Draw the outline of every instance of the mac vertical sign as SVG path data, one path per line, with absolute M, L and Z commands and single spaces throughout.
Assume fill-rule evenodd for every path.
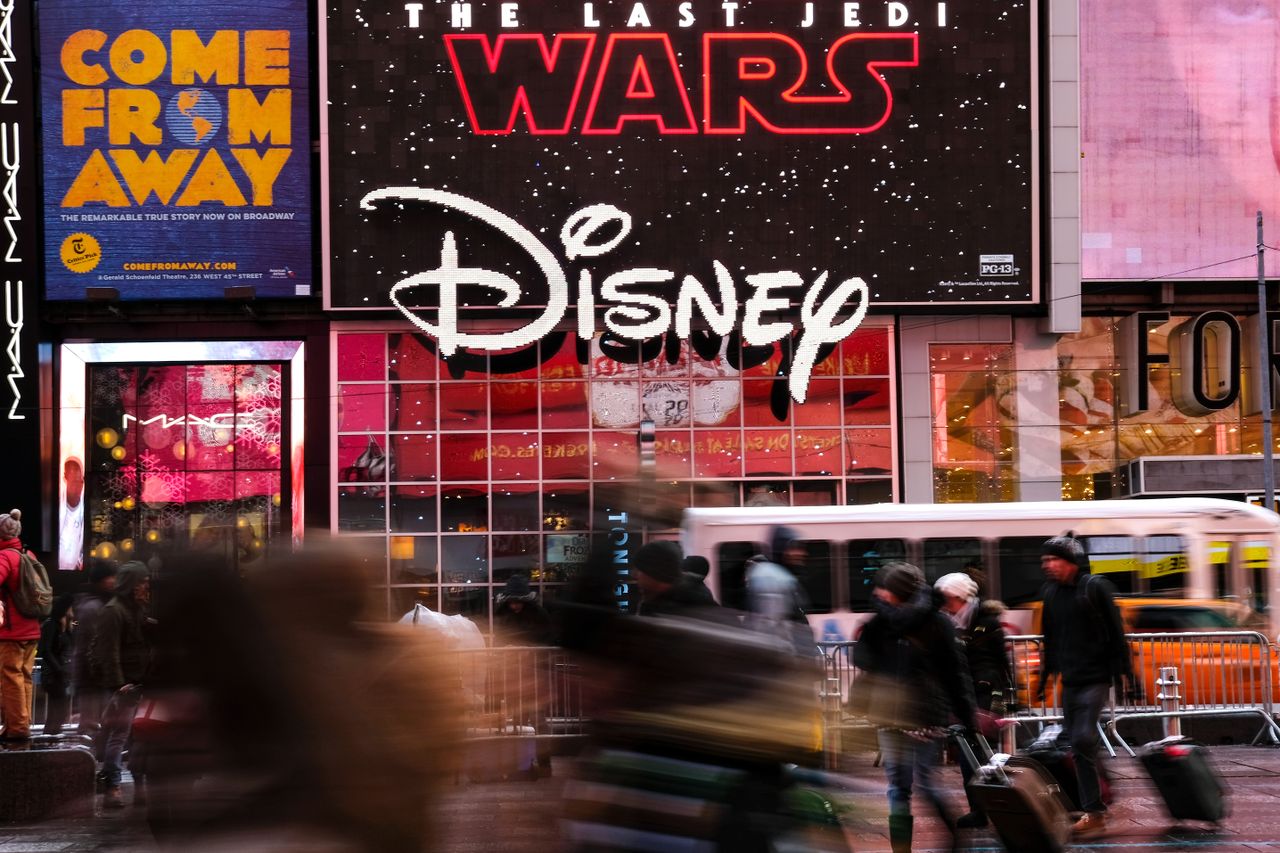
M 36 224 L 40 212 L 37 185 L 38 154 L 35 142 L 36 112 L 32 4 L 19 0 L 0 1 L 0 177 L 3 187 L 3 226 L 0 230 L 0 291 L 3 295 L 4 343 L 0 389 L 0 430 L 12 452 L 7 476 L 9 505 L 24 508 L 24 536 L 33 546 L 42 540 L 41 521 L 40 428 L 37 358 L 37 332 L 40 247 L 37 243 Z

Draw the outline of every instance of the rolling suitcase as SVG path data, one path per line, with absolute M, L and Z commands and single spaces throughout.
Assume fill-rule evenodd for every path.
M 985 763 L 979 763 L 962 732 L 955 732 L 955 740 L 963 758 L 978 768 L 966 789 L 986 815 L 1002 845 L 1012 853 L 1062 853 L 1070 837 L 1070 823 L 1064 798 L 1052 776 L 1032 759 L 988 755 Z M 985 750 L 985 741 L 978 737 Z
M 1138 754 L 1140 761 L 1158 790 L 1171 816 L 1178 821 L 1191 820 L 1217 823 L 1227 816 L 1228 810 L 1225 784 L 1210 762 L 1207 749 L 1198 743 L 1179 737 L 1170 737 L 1141 746 Z
M 1081 812 L 1082 808 L 1073 750 L 1059 742 L 1062 726 L 1055 724 L 1048 727 L 1024 749 L 1023 754 L 1043 766 L 1057 782 L 1061 790 L 1070 802 L 1069 810 Z M 1112 801 L 1110 780 L 1101 762 L 1097 766 L 1101 798 L 1104 805 L 1110 805 Z

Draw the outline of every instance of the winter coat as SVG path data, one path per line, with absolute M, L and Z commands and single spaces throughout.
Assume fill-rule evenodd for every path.
M 679 581 L 657 596 L 644 598 L 637 610 L 639 616 L 683 616 L 699 618 L 705 615 L 708 608 L 717 608 L 718 606 L 710 592 L 705 586 L 693 583 L 688 576 L 682 576 Z
M 0 623 L 0 641 L 37 641 L 40 636 L 40 621 L 20 614 L 13 604 L 13 593 L 19 587 L 20 572 L 19 549 L 23 549 L 19 538 L 0 540 L 0 604 L 3 604 L 4 616 Z
M 854 649 L 854 664 L 866 673 L 851 687 L 862 694 L 857 698 L 871 721 L 880 726 L 907 729 L 942 727 L 948 725 L 953 717 L 966 726 L 974 722 L 974 701 L 963 652 L 950 620 L 933 607 L 931 591 L 926 588 L 908 602 L 896 607 L 876 600 L 877 613 L 863 628 Z
M 102 612 L 110 598 L 110 594 L 104 595 L 90 589 L 77 594 L 73 607 L 76 621 L 71 671 L 74 685 L 78 687 L 89 687 L 95 684 L 90 663 L 90 653 L 97 624 Z
M 71 684 L 71 662 L 73 651 L 73 641 L 71 631 L 63 629 L 62 619 L 48 618 L 42 626 L 38 652 L 41 662 L 41 678 L 46 687 L 65 687 Z
M 1063 685 L 1075 687 L 1111 682 L 1120 676 L 1132 674 L 1132 662 L 1120 615 L 1114 600 L 1114 586 L 1102 576 L 1092 577 L 1083 569 L 1072 584 L 1047 583 L 1043 590 L 1042 631 L 1044 640 L 1041 682 L 1054 673 L 1060 673 Z
M 143 681 L 148 674 L 151 658 L 146 626 L 147 620 L 143 606 L 135 600 L 134 589 L 146 575 L 139 564 L 129 563 L 118 572 L 115 595 L 102 611 L 95 629 L 90 652 L 91 669 L 99 686 L 114 691 L 125 685 Z M 139 565 L 139 572 L 130 570 L 134 565 Z
M 550 618 L 545 609 L 536 601 L 525 601 L 519 612 L 512 609 L 510 602 L 503 602 L 496 607 L 494 616 L 495 630 L 495 644 L 515 646 L 541 646 L 550 644 L 553 639 L 553 629 Z
M 991 710 L 993 695 L 1004 695 L 1013 682 L 1005 634 L 1000 620 L 1005 608 L 999 601 L 984 601 L 974 611 L 968 625 L 958 630 L 957 635 L 963 646 L 977 703 L 984 710 Z
M 812 657 L 816 652 L 812 631 L 806 616 L 809 605 L 807 596 L 800 582 L 790 570 L 776 562 L 758 561 L 750 564 L 745 575 L 750 614 L 747 624 L 756 630 L 773 635 L 792 647 L 796 654 L 803 657 Z

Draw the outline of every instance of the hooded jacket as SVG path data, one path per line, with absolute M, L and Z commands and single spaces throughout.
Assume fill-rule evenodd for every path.
M 144 609 L 134 598 L 134 589 L 150 575 L 146 566 L 135 561 L 124 564 L 118 572 L 114 596 L 102 611 L 94 632 L 90 654 L 91 667 L 98 685 L 113 691 L 127 684 L 140 682 L 146 677 L 150 664 L 150 651 L 145 633 L 146 617 Z
M 17 537 L 0 540 L 0 604 L 3 604 L 4 616 L 0 621 L 0 641 L 15 641 L 19 642 L 36 641 L 40 638 L 40 620 L 24 616 L 12 605 L 13 592 L 18 587 L 20 575 L 19 551 L 26 551 Z
M 874 691 L 867 704 L 870 720 L 881 726 L 909 729 L 947 726 L 952 715 L 964 725 L 972 725 L 974 718 L 974 701 L 966 663 L 952 624 L 934 605 L 931 588 L 925 587 L 906 603 L 896 607 L 875 599 L 876 615 L 864 626 L 854 649 L 854 664 L 873 676 L 862 688 Z
M 1040 683 L 1054 673 L 1060 673 L 1063 685 L 1074 687 L 1105 683 L 1132 673 L 1132 661 L 1119 612 L 1114 600 L 1115 588 L 1106 578 L 1090 576 L 1087 565 L 1082 566 L 1072 583 L 1064 584 L 1049 582 L 1044 587 L 1041 631 L 1044 637 L 1043 663 Z

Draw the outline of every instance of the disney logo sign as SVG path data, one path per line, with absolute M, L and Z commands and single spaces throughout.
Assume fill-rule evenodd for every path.
M 600 284 L 600 297 L 613 304 L 603 312 L 604 325 L 615 337 L 642 342 L 673 329 L 680 338 L 689 338 L 696 312 L 713 332 L 724 337 L 739 327 L 743 342 L 751 347 L 772 344 L 794 333 L 794 322 L 769 319 L 764 315 L 786 310 L 792 302 L 787 292 L 802 288 L 798 342 L 793 357 L 788 389 L 795 402 L 804 403 L 812 370 L 821 348 L 837 343 L 852 334 L 866 316 L 870 296 L 866 282 L 855 276 L 828 287 L 828 271 L 821 271 L 809 284 L 795 271 L 759 272 L 745 275 L 746 299 L 739 302 L 739 284 L 719 260 L 712 262 L 719 305 L 700 279 L 691 274 L 682 275 L 674 308 L 666 299 L 634 288 L 674 281 L 678 274 L 674 270 L 640 267 L 609 273 Z M 401 279 L 389 290 L 390 301 L 412 324 L 438 341 L 441 355 L 447 357 L 463 347 L 494 351 L 528 346 L 554 331 L 569 310 L 570 278 L 554 253 L 527 229 L 507 215 L 473 199 L 447 191 L 414 187 L 388 187 L 365 194 L 360 207 L 374 211 L 381 202 L 430 204 L 464 214 L 496 230 L 529 257 L 546 279 L 548 298 L 540 316 L 517 329 L 496 333 L 465 332 L 458 327 L 458 288 L 476 285 L 499 294 L 497 307 L 514 307 L 523 295 L 518 282 L 500 271 L 460 266 L 454 232 L 444 234 L 440 266 Z M 631 215 L 610 204 L 595 204 L 568 215 L 559 234 L 567 263 L 605 257 L 631 234 Z M 584 265 L 576 271 L 576 325 L 579 338 L 587 341 L 597 333 L 595 271 Z M 433 324 L 407 303 L 416 288 L 435 287 L 439 292 L 436 320 Z

